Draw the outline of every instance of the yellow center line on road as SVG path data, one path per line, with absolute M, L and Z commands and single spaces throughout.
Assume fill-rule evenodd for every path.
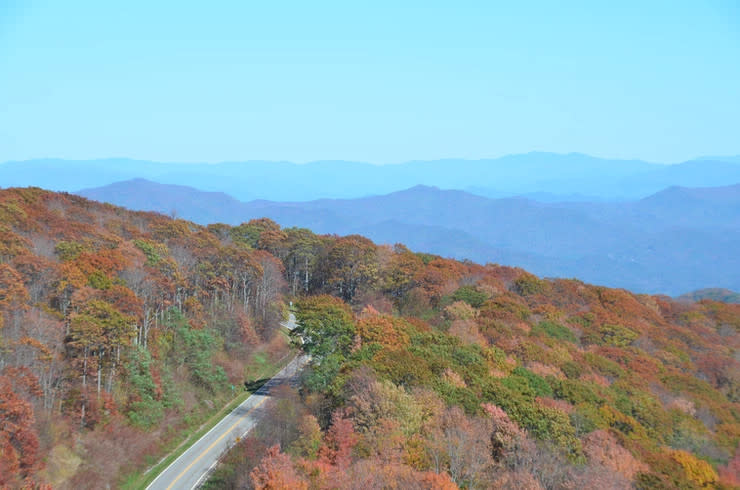
M 240 423 L 269 398 L 266 396 L 256 404 L 243 415 L 230 427 L 215 441 L 194 460 L 174 479 L 170 485 L 166 487 L 168 490 L 172 489 L 176 482 L 186 473 L 204 456 L 209 452 Z

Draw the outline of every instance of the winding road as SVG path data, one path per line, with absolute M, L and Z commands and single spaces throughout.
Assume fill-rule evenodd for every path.
M 246 435 L 258 422 L 260 417 L 260 409 L 269 398 L 271 390 L 286 383 L 295 383 L 297 376 L 308 360 L 307 356 L 301 354 L 295 357 L 289 364 L 225 417 L 164 470 L 159 475 L 147 488 L 147 490 L 194 489 L 204 482 L 207 476 L 216 465 L 220 457 L 242 437 Z M 291 330 L 295 327 L 295 316 L 291 313 L 288 321 L 280 324 Z

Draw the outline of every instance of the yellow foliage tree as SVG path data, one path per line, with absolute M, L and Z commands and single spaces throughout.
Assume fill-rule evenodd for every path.
M 676 462 L 682 466 L 688 479 L 695 483 L 700 487 L 706 488 L 711 487 L 718 481 L 718 475 L 711 465 L 705 461 L 699 459 L 690 453 L 682 450 L 673 450 L 670 457 Z

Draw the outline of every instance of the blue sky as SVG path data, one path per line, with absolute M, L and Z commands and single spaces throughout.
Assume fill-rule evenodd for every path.
M 125 2 L 0 0 L 0 161 L 44 157 L 70 158 L 125 157 L 166 161 L 285 160 L 349 159 L 382 163 L 451 157 L 482 158 L 529 151 L 582 152 L 598 156 L 674 162 L 706 154 L 740 154 L 740 2 L 729 1 L 425 2 L 155 1 L 129 0 Z

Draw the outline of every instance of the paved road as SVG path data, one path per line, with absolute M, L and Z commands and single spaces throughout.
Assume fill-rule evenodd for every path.
M 243 437 L 259 422 L 259 409 L 270 397 L 270 391 L 279 385 L 296 381 L 298 374 L 308 360 L 307 356 L 299 355 L 290 362 L 287 366 L 229 414 L 171 464 L 148 486 L 146 490 L 192 489 L 201 484 L 211 469 L 217 464 L 219 457 L 235 443 L 237 438 Z M 291 314 L 289 320 L 282 325 L 292 330 L 295 326 L 295 317 Z

